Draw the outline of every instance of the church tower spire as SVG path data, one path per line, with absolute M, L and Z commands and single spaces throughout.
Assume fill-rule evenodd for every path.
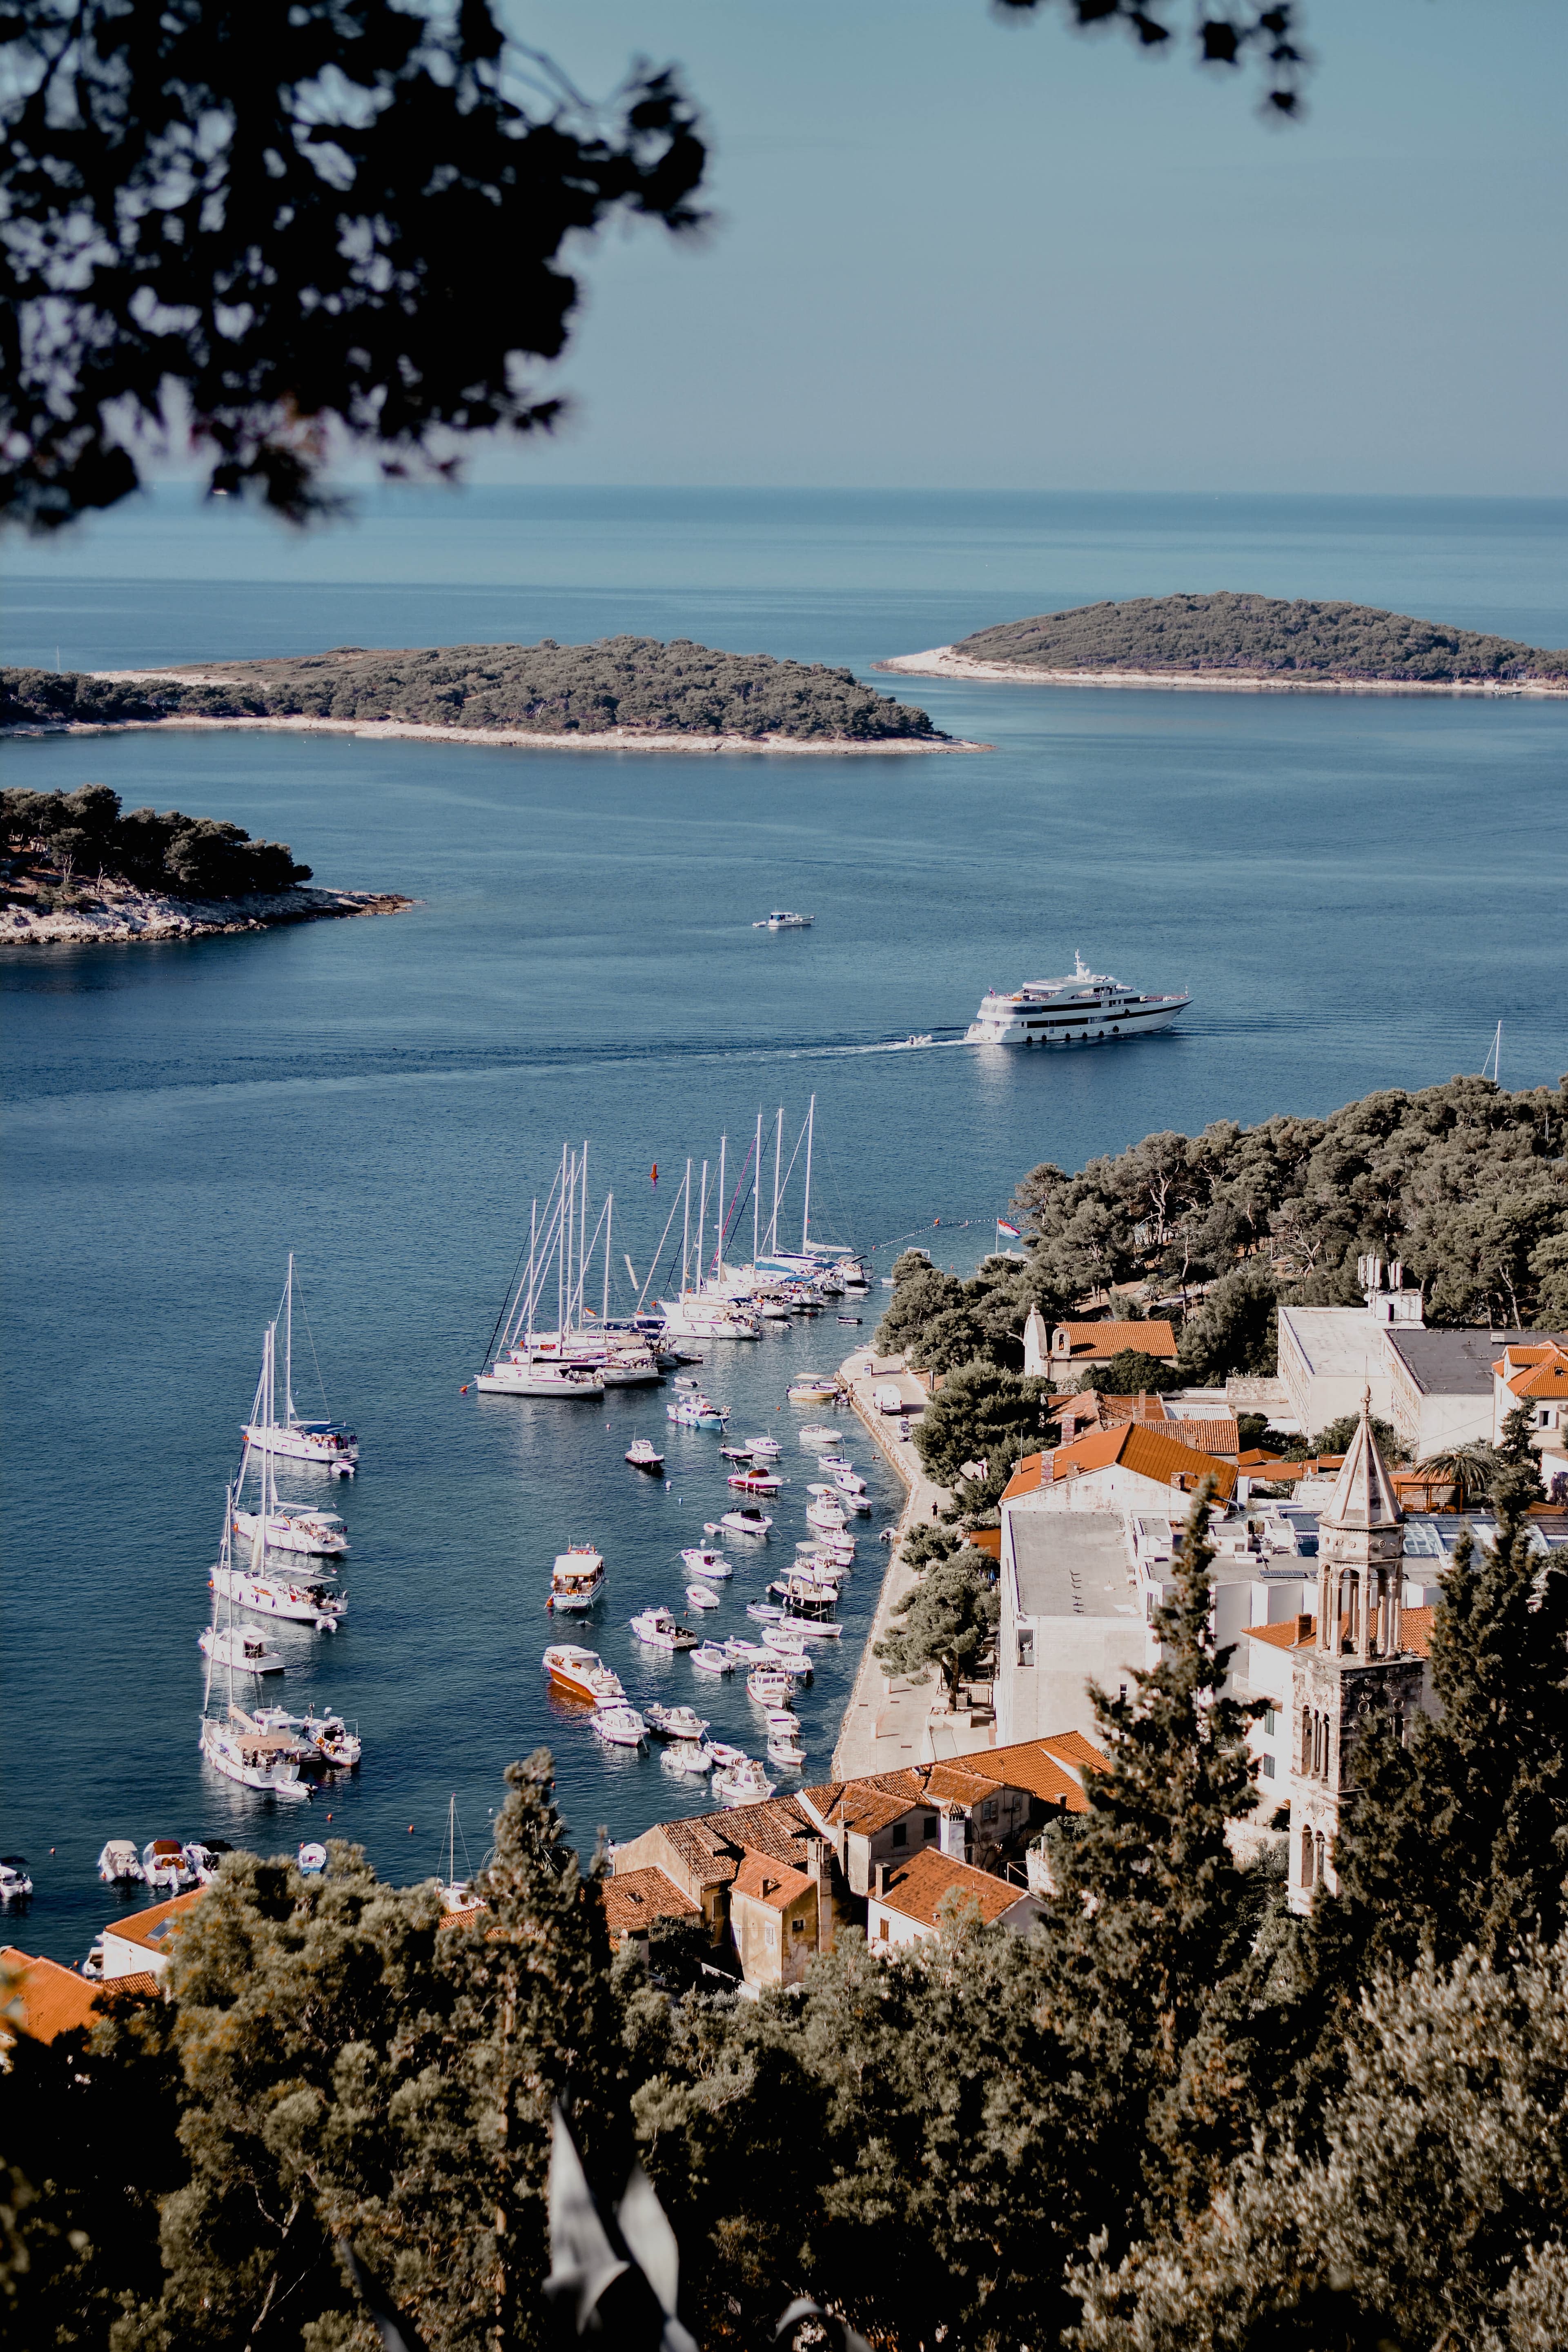
M 1292 1702 L 1293 1776 L 1290 1804 L 1289 1899 L 1294 1909 L 1306 1911 L 1319 1885 L 1337 1888 L 1332 1852 L 1342 1802 L 1352 1785 L 1354 1748 L 1373 1722 L 1383 1720 L 1403 1740 L 1406 1720 L 1421 1704 L 1422 1661 L 1404 1646 L 1402 1621 L 1404 1514 L 1371 1427 L 1370 1390 L 1328 1506 L 1320 1515 L 1318 1604 L 1313 1641 L 1296 1656 Z

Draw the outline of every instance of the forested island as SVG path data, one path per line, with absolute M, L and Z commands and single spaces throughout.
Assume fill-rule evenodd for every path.
M 484 738 L 516 737 L 570 742 L 592 739 L 737 742 L 761 747 L 960 749 L 922 711 L 859 684 L 849 669 L 624 635 L 584 645 L 476 646 L 386 652 L 350 646 L 300 657 L 177 667 L 166 671 L 104 674 L 0 670 L 0 728 L 200 720 L 416 728 Z
M 1284 687 L 1568 692 L 1568 654 L 1359 604 L 1221 593 L 1103 602 L 992 626 L 930 653 L 892 658 L 878 667 L 916 673 L 1047 677 L 1065 682 L 1194 682 Z
M 194 937 L 321 918 L 400 910 L 414 903 L 400 895 L 306 888 L 312 869 L 294 860 L 289 845 L 255 839 L 236 824 L 144 807 L 124 814 L 119 795 L 104 784 L 88 783 L 68 793 L 9 789 L 0 793 L 0 943 L 70 944 Z

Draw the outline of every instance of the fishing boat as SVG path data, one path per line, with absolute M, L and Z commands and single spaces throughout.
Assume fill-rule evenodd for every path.
M 840 1433 L 829 1426 L 814 1424 L 800 1429 L 799 1439 L 803 1446 L 817 1451 L 836 1448 L 839 1443 Z
M 269 1648 L 263 1637 L 232 1626 L 216 1627 L 208 1624 L 198 1636 L 199 1648 L 216 1664 L 257 1675 L 283 1672 L 285 1662 L 280 1653 Z
M 665 1456 L 645 1437 L 640 1437 L 627 1449 L 624 1458 L 633 1466 L 645 1471 L 658 1473 L 663 1470 Z
M 758 1471 L 746 1471 L 730 1475 L 726 1482 L 731 1488 L 742 1492 L 765 1496 L 772 1496 L 781 1492 L 783 1481 L 778 1475 Z
M 694 1582 L 686 1588 L 686 1597 L 689 1606 L 699 1612 L 718 1610 L 721 1605 L 720 1597 L 709 1587 Z
M 624 1686 L 613 1670 L 606 1666 L 597 1653 L 574 1643 L 552 1643 L 542 1654 L 542 1665 L 552 1682 L 576 1697 L 595 1706 L 613 1703 L 625 1697 Z
M 667 1608 L 657 1606 L 646 1610 L 629 1621 L 631 1629 L 637 1639 L 648 1646 L 672 1653 L 698 1647 L 700 1637 L 679 1622 Z
M 766 1779 L 760 1765 L 752 1759 L 743 1758 L 741 1761 L 718 1773 L 712 1781 L 712 1790 L 722 1806 L 731 1809 L 761 1803 L 773 1796 L 776 1784 Z
M 263 1425 L 255 1412 L 241 1432 L 248 1445 L 289 1461 L 313 1464 L 343 1479 L 355 1475 L 360 1452 L 355 1433 L 331 1419 L 307 1420 L 298 1414 L 292 1395 L 292 1307 L 297 1284 L 294 1254 L 289 1255 L 285 1291 L 279 1310 L 284 1328 L 284 1412 L 281 1423 L 274 1419 Z M 310 1329 L 306 1313 L 307 1335 Z
M 700 1547 L 689 1547 L 681 1550 L 680 1557 L 688 1570 L 693 1574 L 713 1580 L 725 1580 L 733 1576 L 733 1568 L 717 1550 Z
M 777 1669 L 760 1664 L 752 1668 L 748 1675 L 746 1685 L 748 1696 L 758 1704 L 771 1707 L 780 1706 L 789 1698 L 791 1679 Z
M 111 1839 L 107 1841 L 98 1859 L 97 1868 L 100 1880 L 108 1885 L 142 1882 L 144 1874 L 132 1841 L 126 1839 Z
M 704 1640 L 691 1654 L 690 1662 L 694 1669 L 702 1673 L 721 1675 L 734 1671 L 736 1662 L 725 1645 L 710 1640 Z
M 786 1392 L 787 1402 L 792 1404 L 810 1404 L 835 1401 L 838 1393 L 838 1381 L 825 1377 L 805 1377 L 791 1383 Z
M 343 1557 L 350 1551 L 344 1522 L 334 1513 L 275 1509 L 267 1515 L 265 1529 L 267 1549 L 322 1557 Z M 236 1508 L 233 1532 L 248 1543 L 263 1527 L 261 1514 Z
M 640 1747 L 647 1738 L 647 1727 L 641 1715 L 627 1704 L 618 1703 L 595 1708 L 591 1720 L 595 1735 L 606 1744 L 626 1747 Z
M 744 1505 L 724 1512 L 717 1524 L 717 1531 L 765 1539 L 773 1523 L 773 1518 L 752 1505 Z
M 709 1722 L 699 1717 L 691 1707 L 683 1704 L 671 1707 L 653 1704 L 645 1706 L 643 1710 L 648 1728 L 662 1738 L 700 1741 L 709 1730 Z
M 713 1767 L 716 1759 L 712 1748 L 706 1741 L 671 1740 L 661 1748 L 660 1759 L 665 1769 L 689 1775 L 707 1774 Z
M 148 1885 L 176 1893 L 194 1883 L 195 1875 L 189 1865 L 182 1842 L 175 1839 L 153 1839 L 144 1845 L 142 1853 L 142 1874 Z
M 590 1545 L 574 1544 L 553 1560 L 551 1591 L 546 1606 L 554 1612 L 576 1612 L 590 1609 L 606 1580 L 603 1557 Z
M 732 1746 L 716 1741 L 710 1741 L 707 1746 L 714 1766 L 717 1769 L 727 1770 L 745 1761 L 744 1751 Z

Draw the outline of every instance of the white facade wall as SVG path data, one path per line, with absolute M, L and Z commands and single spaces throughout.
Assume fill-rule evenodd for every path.
M 1373 1413 L 1389 1421 L 1394 1418 L 1393 1385 L 1384 1342 L 1385 1325 L 1364 1309 L 1281 1307 L 1279 1312 L 1279 1376 L 1289 1395 L 1292 1410 L 1306 1433 L 1312 1435 L 1335 1420 L 1360 1411 L 1364 1390 L 1371 1386 Z
M 1020 1601 L 1013 1530 L 1016 1513 L 1038 1514 L 1044 1496 L 1039 1493 L 1003 1506 L 999 1585 L 998 1662 L 994 1687 L 998 1747 L 1076 1729 L 1093 1741 L 1100 1737 L 1086 1687 L 1091 1680 L 1113 1692 L 1138 1669 L 1154 1664 L 1158 1649 L 1148 1631 L 1135 1586 L 1129 1577 L 1109 1611 L 1091 1614 L 1043 1614 L 1024 1610 Z M 1169 1489 L 1157 1490 L 1168 1500 Z

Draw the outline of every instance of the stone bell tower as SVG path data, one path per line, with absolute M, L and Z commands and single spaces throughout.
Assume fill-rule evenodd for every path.
M 1354 1749 L 1363 1732 L 1375 1721 L 1391 1722 L 1399 1739 L 1421 1704 L 1424 1670 L 1421 1659 L 1402 1643 L 1404 1516 L 1370 1426 L 1370 1391 L 1363 1397 L 1361 1420 L 1343 1462 L 1331 1503 L 1320 1517 L 1318 1602 L 1313 1641 L 1295 1655 L 1292 1700 L 1292 1763 L 1289 1897 L 1292 1910 L 1306 1911 L 1320 1883 L 1336 1891 L 1333 1848 L 1342 1799 L 1352 1782 Z

